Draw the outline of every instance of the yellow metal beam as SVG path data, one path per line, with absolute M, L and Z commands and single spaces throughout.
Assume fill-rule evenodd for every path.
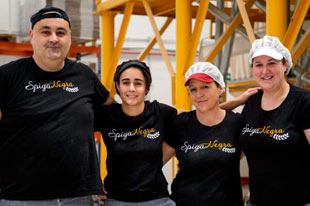
M 170 73 L 170 76 L 175 76 L 175 72 L 174 72 L 170 61 L 169 58 L 168 54 L 165 48 L 159 31 L 156 24 L 152 11 L 148 2 L 146 1 L 148 0 L 142 0 L 144 6 L 147 14 L 149 18 L 149 20 L 152 26 L 153 30 L 154 31 L 157 42 L 160 48 L 161 53 L 163 57 L 169 73 Z
M 246 87 L 244 88 L 229 88 L 229 93 L 242 92 L 244 92 L 249 89 Z
M 189 47 L 187 56 L 184 69 L 182 73 L 184 75 L 186 71 L 193 63 L 195 59 L 197 51 L 197 47 L 200 39 L 201 33 L 204 23 L 208 8 L 209 4 L 209 0 L 201 0 L 200 3 L 197 13 L 195 24 L 192 36 L 192 40 Z
M 299 0 L 297 7 L 298 8 L 296 8 L 288 28 L 283 40 L 283 44 L 290 50 L 293 48 L 294 42 L 295 42 L 299 31 L 301 27 L 306 15 L 310 5 L 310 1 L 308 0 Z
M 161 1 L 165 3 L 159 6 L 152 9 L 155 16 L 159 16 L 164 15 L 170 12 L 172 12 L 176 10 L 176 1 L 174 0 L 175 1 L 160 0 L 156 0 L 155 1 L 159 1 L 157 2 Z M 192 6 L 193 11 L 194 9 L 197 6 Z M 154 0 L 148 0 L 149 2 L 154 1 Z M 191 2 L 196 1 L 198 0 L 191 0 Z
M 304 52 L 306 50 L 310 43 L 310 26 L 299 41 L 297 45 L 294 48 L 292 52 L 292 55 L 293 65 L 296 65 L 297 62 L 300 57 Z
M 97 4 L 97 13 L 101 13 L 101 12 L 110 10 L 116 7 L 121 6 L 127 3 L 128 2 L 133 1 L 131 0 L 109 0 L 105 1 L 101 3 Z
M 146 48 L 139 54 L 138 59 L 142 62 L 149 53 L 155 44 L 156 42 L 156 35 L 148 44 Z M 161 36 L 163 34 L 173 20 L 174 19 L 169 17 L 165 22 L 161 28 L 159 32 Z
M 103 181 L 107 174 L 106 162 L 107 156 L 107 150 L 105 145 L 103 141 L 101 144 L 100 142 L 100 173 L 102 181 Z
M 128 2 L 127 4 L 126 2 L 125 11 L 123 17 L 122 23 L 120 29 L 119 34 L 115 48 L 113 52 L 113 56 L 111 57 L 113 58 L 112 63 L 110 70 L 111 70 L 111 75 L 109 76 L 107 84 L 112 88 L 114 88 L 113 85 L 113 74 L 116 68 L 119 58 L 121 54 L 123 44 L 126 34 L 129 22 L 134 6 L 135 2 Z M 112 91 L 115 95 L 115 90 L 113 90 Z
M 156 16 L 162 15 L 170 12 L 175 10 L 175 1 L 172 2 L 167 4 L 165 4 L 159 7 L 154 8 L 153 10 L 153 14 Z
M 210 39 L 214 38 L 212 34 L 213 34 L 213 25 L 214 21 L 208 20 L 210 21 L 209 32 L 209 37 Z
M 172 105 L 175 105 L 176 103 L 176 76 L 172 76 L 171 79 L 172 97 Z M 175 178 L 175 174 L 177 162 L 177 160 L 174 155 L 171 159 L 171 169 L 172 167 L 171 172 L 172 172 L 171 174 L 173 180 Z
M 233 20 L 226 30 L 218 40 L 211 51 L 206 58 L 206 61 L 211 62 L 212 62 L 218 53 L 219 53 L 226 42 L 231 35 L 241 23 L 242 21 L 240 11 L 234 18 Z M 245 6 L 246 10 L 250 9 L 256 0 L 249 0 L 246 4 Z
M 244 87 L 248 88 L 249 87 L 255 85 L 257 85 L 256 81 L 252 80 L 248 81 L 241 82 L 231 83 L 227 83 L 227 88 L 231 88 Z
M 177 52 L 176 61 L 176 108 L 180 109 L 189 110 L 191 109 L 191 102 L 188 93 L 187 88 L 184 86 L 185 80 L 184 72 L 185 68 L 185 64 L 188 52 L 187 50 L 190 46 L 191 38 L 192 14 L 191 5 L 191 0 L 176 0 L 176 54 Z
M 171 168 L 172 174 L 171 172 L 172 181 L 174 179 L 176 175 L 175 176 L 176 170 L 177 160 L 175 156 L 174 155 L 171 159 L 171 166 L 172 164 Z
M 114 17 L 115 17 L 114 13 L 110 12 L 103 12 L 101 18 L 102 25 L 101 30 L 102 35 L 101 42 L 101 65 L 102 69 L 101 70 L 101 80 L 103 84 L 110 91 L 111 91 L 111 87 L 108 83 L 108 77 L 112 75 L 111 72 L 112 61 L 113 57 L 114 45 Z
M 171 89 L 172 101 L 172 105 L 176 105 L 176 76 L 172 76 L 171 79 Z
M 285 34 L 287 27 L 287 0 L 266 0 L 266 34 L 277 37 L 281 40 L 282 40 Z
M 101 20 L 102 24 L 101 31 L 102 35 L 101 40 L 101 80 L 108 90 L 111 91 L 111 87 L 108 87 L 107 83 L 108 79 L 108 77 L 112 75 L 110 70 L 112 63 L 112 58 L 114 47 L 114 19 L 115 15 L 111 12 L 103 12 L 101 16 Z M 106 162 L 107 153 L 106 148 L 104 143 L 102 142 L 100 145 L 100 172 L 102 180 L 107 175 Z
M 245 7 L 243 1 L 244 0 L 237 0 L 238 7 L 243 21 L 244 25 L 246 29 L 247 34 L 250 42 L 252 44 L 255 39 L 256 39 L 254 33 L 250 20 Z

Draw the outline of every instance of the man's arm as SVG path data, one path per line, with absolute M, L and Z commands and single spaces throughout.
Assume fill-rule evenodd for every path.
M 260 87 L 256 87 L 254 88 L 250 88 L 239 96 L 232 100 L 230 100 L 226 102 L 220 104 L 221 109 L 230 110 L 232 110 L 241 105 L 245 104 L 245 103 L 249 98 L 251 96 L 257 93 L 261 88 Z
M 0 122 L 2 118 L 2 113 L 0 108 Z

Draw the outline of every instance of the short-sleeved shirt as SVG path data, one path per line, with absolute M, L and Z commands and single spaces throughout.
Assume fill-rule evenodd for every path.
M 290 85 L 290 90 L 287 96 L 280 106 L 275 109 L 268 111 L 261 109 L 261 101 L 263 93 L 262 91 L 251 97 L 246 104 L 243 110 L 246 122 L 240 138 L 240 142 L 242 149 L 246 155 L 249 167 L 250 189 L 250 195 L 251 201 L 260 206 L 282 205 L 299 206 L 310 202 L 310 147 L 303 130 L 310 128 L 310 92 Z
M 196 111 L 180 113 L 172 123 L 167 141 L 168 144 L 176 149 L 176 156 L 179 162 L 179 170 L 172 184 L 172 193 L 171 198 L 175 201 L 178 206 L 222 206 L 226 205 L 235 206 L 243 206 L 242 197 L 239 168 L 240 156 L 240 149 L 238 144 L 238 140 L 243 124 L 243 117 L 239 114 L 235 114 L 230 111 L 226 111 L 225 119 L 220 123 L 213 126 L 207 126 L 200 123 L 196 116 Z
M 102 113 L 97 115 L 104 116 L 103 120 L 99 117 L 97 122 L 99 131 L 103 134 L 103 139 L 107 149 L 107 158 L 106 163 L 108 173 L 104 181 L 104 186 L 108 193 L 108 198 L 124 201 L 133 202 L 148 201 L 168 196 L 167 183 L 162 171 L 163 162 L 162 159 L 162 143 L 167 131 L 167 128 L 172 119 L 176 114 L 176 109 L 153 100 L 153 103 L 146 100 L 144 110 L 140 115 L 133 117 L 127 115 L 123 112 L 120 104 L 115 104 L 103 107 Z
M 0 128 L 0 198 L 15 200 L 33 200 L 63 198 L 102 193 L 102 188 L 95 142 L 93 137 L 94 131 L 94 109 L 105 102 L 109 94 L 91 70 L 86 65 L 66 59 L 64 67 L 60 72 L 45 72 L 37 66 L 32 57 L 15 61 L 0 67 L 0 108 L 3 115 Z

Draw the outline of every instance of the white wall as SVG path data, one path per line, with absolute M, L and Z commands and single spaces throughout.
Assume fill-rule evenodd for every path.
M 18 20 L 19 15 L 18 2 L 20 0 L 1 0 L 0 5 L 0 33 L 7 34 L 17 34 L 19 30 L 19 18 Z

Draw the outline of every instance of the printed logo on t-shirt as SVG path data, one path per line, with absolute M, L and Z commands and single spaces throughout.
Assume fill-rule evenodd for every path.
M 210 141 L 206 143 L 196 144 L 190 144 L 186 141 L 183 146 L 181 146 L 180 150 L 185 152 L 183 153 L 186 153 L 191 150 L 195 152 L 200 151 L 198 150 L 203 150 L 213 148 L 217 149 L 223 152 L 230 153 L 234 153 L 236 152 L 236 148 L 230 143 L 219 142 L 218 140 L 210 140 Z
M 146 138 L 149 139 L 156 139 L 160 136 L 160 132 L 158 130 L 157 132 L 155 128 L 146 129 L 142 127 L 140 127 L 135 129 L 132 131 L 124 132 L 120 131 L 122 132 L 117 131 L 117 129 L 112 129 L 111 132 L 108 133 L 108 136 L 116 141 L 119 139 L 124 141 L 128 139 L 127 138 L 132 136 L 141 135 Z
M 57 88 L 62 88 L 64 91 L 72 93 L 75 93 L 79 91 L 79 88 L 75 86 L 72 82 L 63 82 L 59 80 L 56 81 L 55 81 L 44 83 L 35 83 L 32 81 L 27 82 L 29 83 L 25 87 L 26 90 L 31 91 L 35 93 L 35 92 L 40 91 L 44 92 L 47 90 Z
M 289 133 L 287 132 L 285 133 L 284 129 L 272 129 L 271 126 L 265 126 L 262 128 L 254 128 L 249 126 L 249 124 L 245 124 L 247 125 L 242 129 L 242 133 L 243 135 L 248 133 L 250 135 L 248 136 L 253 136 L 255 134 L 263 134 L 267 135 L 272 138 L 276 140 L 282 141 L 288 139 L 289 137 Z

